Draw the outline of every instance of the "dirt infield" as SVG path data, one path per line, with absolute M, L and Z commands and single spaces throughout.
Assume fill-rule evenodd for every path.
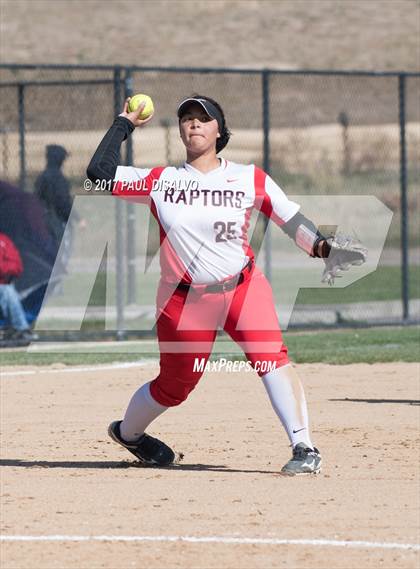
M 418 449 L 419 405 L 419 365 L 406 363 L 336 366 L 309 364 L 297 366 L 305 383 L 314 429 L 314 439 L 324 458 L 323 473 L 317 477 L 288 479 L 277 474 L 291 451 L 258 377 L 253 373 L 208 373 L 187 402 L 160 417 L 150 431 L 186 455 L 180 465 L 164 469 L 134 468 L 128 453 L 107 439 L 106 425 L 120 416 L 135 386 L 155 377 L 157 363 L 146 363 L 138 367 L 74 368 L 1 368 L 1 478 L 2 486 L 1 531 L 3 538 L 0 563 L 2 569 L 45 568 L 220 568 L 329 567 L 337 568 L 418 567 L 420 551 L 410 547 L 419 539 L 419 482 Z M 18 536 L 47 537 L 47 541 L 15 541 Z

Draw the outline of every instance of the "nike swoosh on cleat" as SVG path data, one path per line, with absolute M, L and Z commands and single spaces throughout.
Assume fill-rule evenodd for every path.
M 306 461 L 300 465 L 302 469 L 304 467 L 314 468 L 314 460 L 313 460 L 310 462 Z

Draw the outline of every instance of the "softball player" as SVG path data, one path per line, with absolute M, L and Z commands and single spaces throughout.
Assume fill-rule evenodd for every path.
M 171 407 L 181 404 L 197 384 L 203 372 L 195 364 L 196 360 L 207 361 L 210 356 L 218 327 L 224 329 L 241 347 L 261 378 L 276 413 L 285 428 L 293 449 L 293 455 L 280 472 L 286 475 L 319 473 L 321 466 L 321 456 L 311 440 L 304 390 L 295 369 L 290 363 L 276 314 L 271 287 L 262 272 L 256 267 L 247 234 L 251 212 L 255 207 L 270 218 L 311 257 L 328 257 L 330 244 L 299 210 L 300 206 L 289 199 L 275 182 L 257 166 L 232 163 L 217 156 L 229 141 L 230 135 L 222 108 L 217 102 L 206 96 L 195 95 L 182 101 L 177 110 L 180 134 L 186 149 L 186 162 L 180 167 L 160 167 L 145 169 L 117 165 L 121 143 L 138 127 L 145 125 L 152 117 L 140 121 L 143 104 L 134 112 L 128 112 L 128 101 L 101 142 L 88 167 L 87 174 L 92 181 L 103 180 L 111 181 L 114 195 L 148 204 L 160 227 L 161 246 L 160 253 L 161 277 L 157 295 L 157 332 L 160 351 L 160 374 L 138 389 L 130 401 L 123 420 L 110 423 L 109 432 L 110 437 L 146 464 L 164 466 L 174 462 L 175 454 L 167 445 L 145 433 L 151 422 Z M 261 362 L 271 364 L 271 371 L 265 372 Z

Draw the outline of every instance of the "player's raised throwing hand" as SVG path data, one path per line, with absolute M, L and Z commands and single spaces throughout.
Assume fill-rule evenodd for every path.
M 132 124 L 136 127 L 140 127 L 144 125 L 149 122 L 152 118 L 154 113 L 152 111 L 151 115 L 144 119 L 140 119 L 139 117 L 143 111 L 146 105 L 146 102 L 141 103 L 138 108 L 134 112 L 130 112 L 128 108 L 129 102 L 131 98 L 129 96 L 124 103 L 123 112 L 118 116 L 123 116 L 130 120 Z

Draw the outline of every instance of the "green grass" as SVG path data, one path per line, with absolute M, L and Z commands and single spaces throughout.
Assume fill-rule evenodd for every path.
M 311 288 L 300 289 L 296 301 L 296 305 L 307 305 L 312 304 L 329 306 L 342 304 L 375 301 L 401 300 L 401 271 L 399 267 L 380 267 L 374 272 L 344 288 L 333 287 Z M 139 303 L 154 305 L 156 293 L 156 276 L 142 275 L 138 288 L 137 296 Z M 71 291 L 71 299 L 66 296 L 53 298 L 55 306 L 65 305 L 65 300 L 70 304 L 77 304 L 78 295 L 87 279 L 87 275 L 79 274 L 66 282 L 65 291 L 68 286 Z M 296 271 L 273 271 L 273 287 L 276 292 L 276 301 L 281 303 L 281 292 L 287 284 L 296 281 Z M 409 295 L 411 299 L 420 298 L 420 266 L 411 266 L 409 274 Z M 104 301 L 104 294 L 103 279 L 99 278 L 90 298 L 90 306 L 101 306 Z M 105 330 L 105 323 L 100 320 L 85 320 L 82 325 L 81 331 L 85 333 L 103 331 Z M 151 321 L 142 317 L 130 321 L 130 330 L 150 330 Z M 67 329 L 67 322 L 55 320 L 50 322 L 54 325 L 53 329 L 63 331 Z M 114 293 L 114 283 L 111 281 L 111 300 Z
M 138 361 L 140 358 L 139 354 L 131 353 L 126 354 L 117 352 L 113 353 L 43 353 L 33 354 L 18 350 L 12 351 L 6 350 L 0 352 L 1 364 L 5 366 L 45 366 L 59 363 L 70 366 L 75 365 L 103 365 L 118 362 L 125 362 Z
M 288 347 L 291 359 L 297 363 L 311 363 L 320 362 L 332 364 L 368 363 L 401 361 L 408 362 L 420 362 L 420 327 L 396 327 L 304 332 L 284 332 L 284 340 Z M 89 353 L 72 353 L 72 343 L 67 347 L 67 353 L 50 352 L 42 353 L 28 353 L 23 350 L 5 350 L 0 353 L 1 365 L 47 365 L 58 363 L 69 365 L 88 365 L 135 361 L 149 357 L 156 359 L 158 353 L 140 349 L 143 342 L 139 341 L 139 350 L 124 352 L 124 342 L 119 345 L 112 344 L 108 347 L 106 343 L 100 344 Z M 213 359 L 218 359 L 223 356 L 229 359 L 243 359 L 240 352 L 233 353 L 234 344 L 221 337 L 217 343 Z
M 401 282 L 402 280 L 400 267 L 390 267 L 380 267 L 374 272 L 364 277 L 352 284 L 344 288 L 337 288 L 331 287 L 319 289 L 301 289 L 297 298 L 297 304 L 334 304 L 358 302 L 373 301 L 381 301 L 401 299 Z M 411 299 L 420 298 L 420 266 L 411 266 L 409 272 L 409 295 Z
M 298 293 L 297 304 L 334 304 L 369 301 L 396 300 L 401 299 L 401 267 L 386 266 L 380 267 L 375 271 L 344 288 L 321 286 L 317 288 L 304 288 Z M 83 291 L 95 277 L 81 273 L 70 275 L 64 282 L 64 292 L 63 296 L 53 298 L 51 302 L 54 306 L 72 306 L 80 304 L 79 298 L 83 297 Z M 156 295 L 157 275 L 138 275 L 137 282 L 137 300 L 139 304 L 154 304 Z M 303 276 L 303 270 L 273 270 L 273 288 L 279 291 L 278 303 L 281 299 L 281 290 L 290 283 L 298 282 L 299 275 Z M 411 266 L 409 272 L 409 292 L 410 298 L 420 298 L 420 266 Z M 99 274 L 96 289 L 92 292 L 90 306 L 103 305 L 104 279 Z M 110 299 L 114 298 L 115 292 L 115 277 L 111 275 L 110 282 Z M 311 281 L 319 281 L 311 269 Z M 321 276 L 322 266 L 319 267 L 319 277 Z
M 327 332 L 317 332 L 297 335 L 292 333 L 285 334 L 285 341 L 289 348 L 289 352 L 292 360 L 301 363 L 320 362 L 334 364 L 367 363 L 402 361 L 407 362 L 420 362 L 420 327 L 396 327 L 394 328 L 375 328 L 352 330 L 338 330 Z

